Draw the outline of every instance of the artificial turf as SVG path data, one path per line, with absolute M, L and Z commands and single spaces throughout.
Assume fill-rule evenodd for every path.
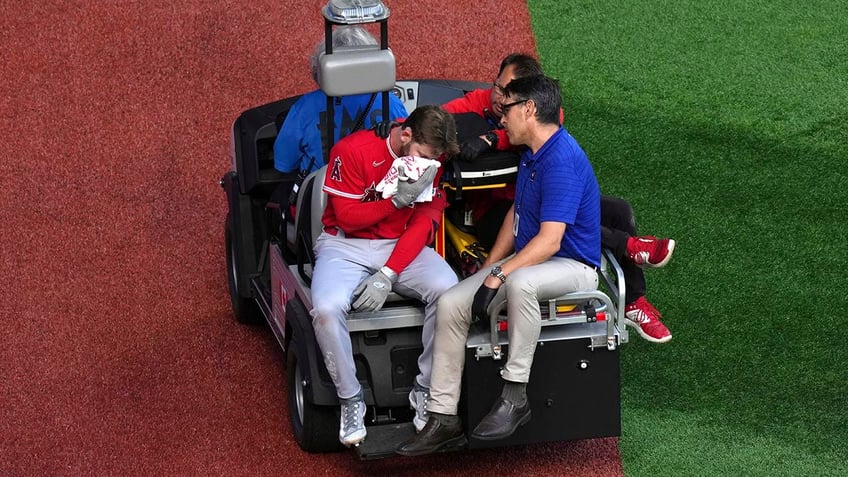
M 674 258 L 666 269 L 648 272 L 648 297 L 662 313 L 675 338 L 667 345 L 648 344 L 633 333 L 622 355 L 623 434 L 620 445 L 626 475 L 848 475 L 848 346 L 843 342 L 848 312 L 848 228 L 845 209 L 848 198 L 848 31 L 843 2 L 656 1 L 624 2 L 529 0 L 531 16 L 543 67 L 563 85 L 565 125 L 591 157 L 603 192 L 627 198 L 636 210 L 640 233 L 674 237 L 679 242 Z

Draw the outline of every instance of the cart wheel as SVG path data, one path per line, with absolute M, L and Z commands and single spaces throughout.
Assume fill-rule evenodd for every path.
M 228 213 L 225 223 L 225 239 L 227 267 L 228 286 L 233 312 L 238 322 L 250 325 L 262 323 L 264 319 L 257 305 L 253 299 L 240 297 L 238 287 L 235 242 L 233 239 L 233 225 L 231 215 Z
M 334 452 L 344 449 L 338 439 L 339 420 L 334 408 L 330 406 L 318 406 L 308 401 L 305 390 L 308 385 L 308 380 L 300 365 L 295 348 L 295 342 L 290 342 L 287 351 L 287 386 L 290 422 L 295 439 L 302 450 L 309 452 Z

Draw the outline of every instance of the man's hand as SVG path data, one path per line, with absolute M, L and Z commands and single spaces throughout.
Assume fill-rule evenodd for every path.
M 431 187 L 436 174 L 439 169 L 435 166 L 429 166 L 419 178 L 417 181 L 408 181 L 398 180 L 397 192 L 391 199 L 394 206 L 398 209 L 405 207 L 412 203 L 426 188 Z M 403 167 L 399 165 L 398 169 L 399 177 L 404 177 Z
M 487 330 L 490 318 L 488 312 L 488 308 L 497 293 L 498 288 L 489 288 L 484 282 L 475 294 L 472 303 L 472 323 L 480 322 Z
M 362 281 L 354 291 L 354 297 L 358 297 L 351 306 L 358 311 L 377 311 L 381 309 L 387 298 L 392 288 L 392 281 L 381 271 L 377 271 L 376 273 Z
M 489 150 L 491 146 L 486 140 L 480 137 L 479 137 L 463 142 L 460 147 L 460 151 L 458 155 L 459 159 L 465 162 L 472 162 L 481 154 Z
M 386 120 L 385 121 L 381 121 L 375 124 L 370 128 L 374 133 L 377 136 L 384 139 L 388 137 L 392 128 L 403 124 L 396 121 Z

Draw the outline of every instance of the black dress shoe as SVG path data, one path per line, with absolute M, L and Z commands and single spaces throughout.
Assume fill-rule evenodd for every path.
M 492 410 L 481 421 L 474 430 L 472 434 L 473 438 L 481 440 L 497 440 L 506 438 L 513 434 L 518 427 L 527 423 L 531 417 L 531 413 L 529 404 L 529 400 L 525 400 L 524 406 L 518 407 L 513 403 L 501 397 L 495 404 Z
M 457 418 L 457 423 L 453 425 L 447 425 L 440 421 L 438 417 L 431 414 L 425 426 L 414 438 L 399 445 L 396 449 L 396 453 L 406 456 L 414 456 L 428 454 L 452 447 L 464 446 L 467 442 L 463 431 L 461 422 Z

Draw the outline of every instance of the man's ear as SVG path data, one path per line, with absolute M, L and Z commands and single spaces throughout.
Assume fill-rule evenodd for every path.
M 523 108 L 525 119 L 529 119 L 531 117 L 535 116 L 536 112 L 536 104 L 534 100 L 530 99 L 524 104 L 531 106 L 528 108 Z
M 409 127 L 405 127 L 401 126 L 400 129 L 400 133 L 401 145 L 405 145 L 412 141 L 412 129 Z

